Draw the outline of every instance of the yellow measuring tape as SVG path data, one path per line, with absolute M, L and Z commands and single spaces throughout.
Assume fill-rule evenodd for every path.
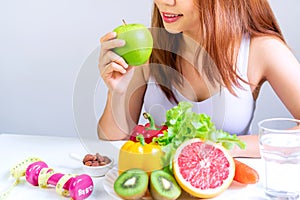
M 26 159 L 19 163 L 18 163 L 11 168 L 10 171 L 11 176 L 15 178 L 16 179 L 12 185 L 6 190 L 8 191 L 3 192 L 0 196 L 0 200 L 2 200 L 6 199 L 9 195 L 10 193 L 13 189 L 20 181 L 19 179 L 24 176 L 25 176 L 26 170 L 29 165 L 35 162 L 40 161 L 41 161 L 41 159 L 37 157 L 31 157 L 27 159 Z

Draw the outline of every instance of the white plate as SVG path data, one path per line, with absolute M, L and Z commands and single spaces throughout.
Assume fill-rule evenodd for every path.
M 107 193 L 112 197 L 117 200 L 121 200 L 121 198 L 115 193 L 114 188 L 114 183 L 118 175 L 118 170 L 115 168 L 113 168 L 107 172 L 104 178 L 104 188 Z
M 114 183 L 118 176 L 118 169 L 115 167 L 108 171 L 104 178 L 104 189 L 109 195 L 110 196 L 114 198 L 112 199 L 118 200 L 122 200 L 122 198 L 121 198 L 115 193 L 114 188 Z M 190 196 L 186 193 L 183 192 L 183 193 L 179 199 L 182 200 L 195 200 L 196 198 Z M 154 200 L 149 196 L 145 197 L 143 197 L 142 200 Z
M 236 182 L 233 182 L 230 187 L 221 194 L 213 198 L 214 200 L 218 200 L 239 199 L 245 199 L 249 200 L 260 199 L 266 199 L 264 198 L 260 198 L 258 197 L 260 193 L 264 190 L 253 190 L 254 187 L 255 189 L 255 185 L 248 185 L 248 186 L 240 184 Z M 104 178 L 104 189 L 109 195 L 110 196 L 117 200 L 123 200 L 115 193 L 114 188 L 114 183 L 118 176 L 118 170 L 116 166 L 113 166 L 115 167 L 108 171 Z M 182 190 L 182 193 L 178 200 L 196 200 L 197 198 L 191 196 L 187 193 Z M 152 200 L 152 198 L 150 197 L 144 197 L 143 200 Z M 241 197 L 245 197 L 245 192 L 247 194 L 246 196 L 250 198 L 243 198 Z M 248 191 L 246 190 L 249 189 Z
M 112 169 L 108 171 L 104 178 L 104 190 L 112 197 L 117 200 L 122 200 L 122 198 L 121 198 L 115 193 L 114 188 L 114 183 L 118 176 L 118 172 L 117 168 L 112 168 Z M 141 199 L 146 200 L 152 200 L 152 198 L 150 197 L 144 197 Z

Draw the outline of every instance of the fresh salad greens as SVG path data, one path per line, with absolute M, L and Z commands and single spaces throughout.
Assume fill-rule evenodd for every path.
M 244 142 L 239 139 L 236 135 L 232 135 L 222 130 L 217 130 L 214 124 L 209 116 L 205 114 L 201 113 L 199 114 L 192 111 L 192 104 L 188 102 L 179 102 L 179 104 L 166 112 L 166 121 L 164 125 L 168 125 L 168 130 L 163 132 L 165 133 L 157 138 L 153 138 L 153 142 L 155 142 L 162 146 L 163 150 L 165 153 L 163 160 L 165 166 L 169 165 L 171 171 L 172 167 L 172 161 L 175 153 L 180 144 L 187 140 L 194 138 L 199 138 L 205 141 L 208 140 L 213 142 L 222 144 L 226 149 L 230 150 L 236 145 L 240 147 L 241 149 L 245 149 L 246 145 Z

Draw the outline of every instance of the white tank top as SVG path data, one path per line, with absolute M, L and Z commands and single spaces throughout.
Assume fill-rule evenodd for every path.
M 178 101 L 187 101 L 193 103 L 193 111 L 197 113 L 204 113 L 210 116 L 213 123 L 215 123 L 217 129 L 221 129 L 232 134 L 242 135 L 250 133 L 251 122 L 253 118 L 255 107 L 255 102 L 252 95 L 251 89 L 249 85 L 239 80 L 240 83 L 243 89 L 234 87 L 237 96 L 232 95 L 225 87 L 221 88 L 220 92 L 205 100 L 200 102 L 193 102 L 186 98 L 174 87 L 172 89 Z M 144 107 L 145 111 L 151 114 L 155 120 L 156 124 L 161 125 L 165 120 L 165 115 L 166 111 L 174 106 L 167 98 L 160 88 L 155 82 L 153 77 L 150 78 L 148 82 L 144 100 Z M 241 46 L 239 52 L 237 65 L 238 69 L 238 73 L 244 80 L 248 81 L 247 73 L 250 38 L 245 36 L 242 40 Z

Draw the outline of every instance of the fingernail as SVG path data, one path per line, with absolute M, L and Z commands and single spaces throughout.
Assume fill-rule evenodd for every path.
M 120 40 L 119 44 L 123 46 L 124 46 L 126 42 L 124 41 L 126 40 Z

